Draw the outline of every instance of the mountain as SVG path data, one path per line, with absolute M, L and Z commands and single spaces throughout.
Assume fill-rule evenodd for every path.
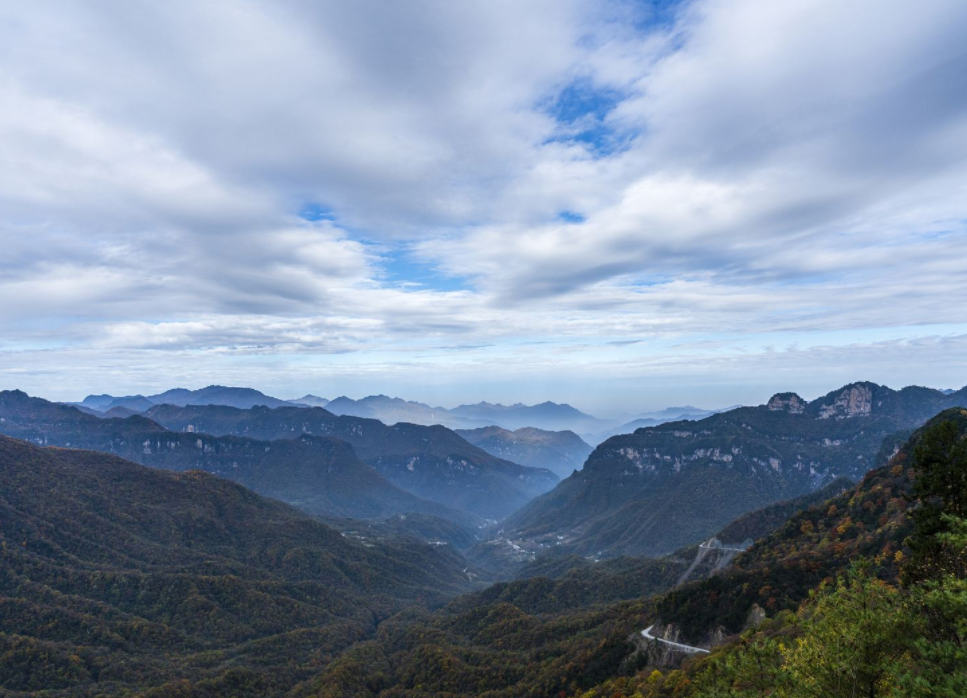
M 578 433 L 587 433 L 597 431 L 609 423 L 584 413 L 569 405 L 547 402 L 531 406 L 516 404 L 510 406 L 482 402 L 472 405 L 461 405 L 449 411 L 456 417 L 484 424 L 501 426 L 506 429 L 514 430 L 524 427 L 531 427 L 552 431 L 572 431 Z
M 299 405 L 304 405 L 312 407 L 324 407 L 331 401 L 314 395 L 308 394 L 301 398 L 290 400 L 289 403 Z
M 726 409 L 708 410 L 687 405 L 679 407 L 670 407 L 654 412 L 642 414 L 636 419 L 593 435 L 586 435 L 590 443 L 599 444 L 612 436 L 632 433 L 638 429 L 662 424 L 673 421 L 696 420 L 714 414 L 731 410 L 741 406 L 737 405 Z
M 268 396 L 254 389 L 241 387 L 212 386 L 197 390 L 191 390 L 180 388 L 173 389 L 147 397 L 140 395 L 121 397 L 115 397 L 105 394 L 88 396 L 79 404 L 85 408 L 106 412 L 116 407 L 123 407 L 138 412 L 143 412 L 158 404 L 191 405 L 226 405 L 244 409 L 257 405 L 263 405 L 269 407 L 290 406 L 296 404 Z
M 805 494 L 841 476 L 856 480 L 869 470 L 885 436 L 919 426 L 931 416 L 948 407 L 967 404 L 967 388 L 948 395 L 927 388 L 911 387 L 898 391 L 871 383 L 854 383 L 808 403 L 793 392 L 775 395 L 766 405 L 740 408 L 694 421 L 672 422 L 608 439 L 594 450 L 583 468 L 503 522 L 498 539 L 563 544 L 577 554 L 607 557 L 624 554 L 661 555 L 709 535 L 740 515 L 776 501 Z
M 283 500 L 313 514 L 359 518 L 382 518 L 408 512 L 417 512 L 446 518 L 471 527 L 476 525 L 476 517 L 418 497 L 393 485 L 371 467 L 360 460 L 348 443 L 337 439 L 304 434 L 285 441 L 263 441 L 250 438 L 173 432 L 140 415 L 122 419 L 99 419 L 71 407 L 29 397 L 20 391 L 2 391 L 0 395 L 0 433 L 42 445 L 82 448 L 116 454 L 144 465 L 173 471 L 203 470 L 237 482 L 263 495 Z
M 437 604 L 474 586 L 463 570 L 466 563 L 444 546 L 431 546 L 404 539 L 359 543 L 288 506 L 201 471 L 175 473 L 146 468 L 107 454 L 38 447 L 0 435 L 0 666 L 0 694 L 16 695 L 98 696 L 127 695 L 285 696 L 295 685 L 321 671 L 345 648 L 373 637 L 380 623 L 406 607 Z
M 347 416 L 337 416 L 322 408 L 290 407 L 239 409 L 221 406 L 196 406 L 178 407 L 163 404 L 148 411 L 145 416 L 174 431 L 242 436 L 264 440 L 292 439 L 307 434 L 338 438 L 352 445 L 359 457 L 396 485 L 421 497 L 492 519 L 503 518 L 539 494 L 548 491 L 559 479 L 547 470 L 522 466 L 496 457 L 471 444 L 454 432 L 442 426 L 426 426 L 404 423 L 388 426 L 378 420 Z
M 471 429 L 489 426 L 499 426 L 509 430 L 531 427 L 551 431 L 571 431 L 582 433 L 599 431 L 612 423 L 586 414 L 568 405 L 549 402 L 531 406 L 518 404 L 508 406 L 483 402 L 471 405 L 463 405 L 449 409 L 382 395 L 375 395 L 356 400 L 340 396 L 324 406 L 335 414 L 373 418 L 388 424 L 404 422 L 426 425 L 441 424 L 453 429 Z
M 115 406 L 102 413 L 96 413 L 95 416 L 106 418 L 118 418 L 123 419 L 138 414 L 142 411 L 123 406 Z
M 835 496 L 798 509 L 766 536 L 762 537 L 725 572 L 697 583 L 687 585 L 666 595 L 657 608 L 661 622 L 675 624 L 688 639 L 699 641 L 720 626 L 728 633 L 741 631 L 754 604 L 762 605 L 771 614 L 787 609 L 795 609 L 823 580 L 844 572 L 851 561 L 863 557 L 880 559 L 882 577 L 895 579 L 899 563 L 905 556 L 895 554 L 903 549 L 912 529 L 910 515 L 912 485 L 916 476 L 911 466 L 916 446 L 923 434 L 933 426 L 946 422 L 953 424 L 961 440 L 967 435 L 967 413 L 961 409 L 948 409 L 933 418 L 910 438 L 899 439 L 880 451 L 876 458 L 878 467 L 868 472 L 860 482 Z
M 225 405 L 245 409 L 258 405 L 269 407 L 292 406 L 289 402 L 268 396 L 255 389 L 242 387 L 230 387 L 214 385 L 197 390 L 174 389 L 155 395 L 147 396 L 153 404 L 169 404 L 182 406 L 189 405 Z
M 150 408 L 155 403 L 142 395 L 115 397 L 108 395 L 93 395 L 85 398 L 79 405 L 92 410 L 102 412 L 106 412 L 114 408 L 124 408 L 130 410 L 134 413 L 142 412 Z
M 511 431 L 495 426 L 455 431 L 468 441 L 495 456 L 528 466 L 548 469 L 560 477 L 566 477 L 576 470 L 581 468 L 585 460 L 594 449 L 573 432 L 569 431 L 556 432 L 527 427 Z
M 333 414 L 376 419 L 388 425 L 404 422 L 423 425 L 431 425 L 451 423 L 451 416 L 445 408 L 434 408 L 422 403 L 381 395 L 377 395 L 355 400 L 341 395 L 324 406 Z

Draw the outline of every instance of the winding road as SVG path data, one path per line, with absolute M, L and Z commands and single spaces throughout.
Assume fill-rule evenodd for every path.
M 742 548 L 728 547 L 724 545 L 713 545 L 711 539 L 710 541 L 706 541 L 700 544 L 699 547 L 708 550 L 722 550 L 738 552 L 745 552 L 748 548 Z
M 655 626 L 653 625 L 641 631 L 641 635 L 648 640 L 653 640 L 662 643 L 671 647 L 674 649 L 693 654 L 698 653 L 710 653 L 710 650 L 686 645 L 662 639 L 651 634 L 651 630 Z

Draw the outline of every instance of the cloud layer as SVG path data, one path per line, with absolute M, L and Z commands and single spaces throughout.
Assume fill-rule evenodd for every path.
M 783 387 L 818 392 L 830 387 L 821 367 L 834 365 L 843 377 L 956 385 L 967 382 L 961 339 L 967 329 L 967 50 L 967 5 L 943 0 L 924 6 L 878 2 L 698 0 L 668 7 L 622 1 L 470 2 L 206 2 L 13 3 L 0 9 L 0 381 L 64 399 L 94 388 L 132 390 L 216 381 L 249 383 L 278 392 L 394 392 L 441 401 L 555 398 L 632 410 L 679 400 L 737 402 Z M 822 355 L 809 378 L 791 378 Z

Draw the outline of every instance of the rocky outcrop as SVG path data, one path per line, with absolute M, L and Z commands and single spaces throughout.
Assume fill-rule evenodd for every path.
M 771 411 L 783 411 L 792 414 L 802 414 L 805 410 L 807 403 L 797 393 L 778 393 L 771 398 L 767 404 L 767 409 Z
M 869 386 L 862 384 L 857 384 L 846 388 L 836 396 L 832 404 L 821 406 L 819 415 L 820 419 L 837 418 L 850 418 L 871 415 L 873 403 L 873 393 Z
M 767 615 L 764 609 L 759 605 L 754 603 L 749 612 L 744 628 L 746 630 L 753 629 L 759 626 L 767 619 Z

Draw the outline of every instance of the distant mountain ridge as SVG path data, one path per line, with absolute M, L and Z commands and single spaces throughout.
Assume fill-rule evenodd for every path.
M 581 467 L 593 448 L 572 431 L 549 431 L 528 427 L 511 431 L 495 425 L 471 430 L 455 430 L 465 439 L 494 455 L 524 465 L 547 468 L 563 479 Z
M 213 385 L 197 390 L 177 388 L 152 395 L 113 396 L 106 394 L 88 396 L 74 405 L 99 413 L 105 413 L 115 407 L 123 407 L 142 413 L 156 405 L 219 405 L 247 409 L 255 406 L 278 407 L 324 407 L 334 414 L 376 419 L 388 425 L 405 422 L 427 426 L 441 424 L 450 428 L 475 428 L 494 425 L 511 430 L 530 427 L 553 431 L 574 431 L 578 433 L 589 433 L 613 425 L 612 421 L 598 419 L 566 404 L 547 402 L 530 406 L 519 403 L 508 406 L 483 402 L 449 409 L 385 395 L 373 395 L 358 399 L 341 396 L 331 400 L 310 394 L 293 400 L 281 400 L 251 388 Z
M 737 405 L 727 408 L 711 410 L 686 405 L 679 407 L 670 407 L 654 412 L 643 413 L 636 419 L 593 435 L 586 435 L 590 442 L 596 445 L 606 440 L 612 436 L 631 433 L 639 429 L 675 421 L 702 419 L 713 414 L 729 411 L 741 406 Z
M 917 386 L 898 391 L 871 383 L 853 383 L 810 402 L 793 393 L 777 393 L 766 405 L 740 408 L 694 421 L 672 422 L 608 439 L 594 450 L 583 469 L 503 522 L 499 536 L 514 539 L 563 541 L 575 553 L 608 557 L 623 554 L 660 555 L 707 536 L 742 514 L 777 501 L 803 495 L 841 476 L 857 481 L 871 467 L 885 437 L 917 427 L 945 408 L 967 404 L 967 388 L 949 394 Z
M 314 514 L 359 518 L 383 518 L 401 513 L 416 512 L 448 519 L 472 528 L 479 520 L 475 516 L 419 497 L 389 482 L 373 468 L 360 460 L 349 444 L 339 439 L 301 434 L 297 438 L 279 441 L 269 441 L 243 437 L 173 432 L 145 417 L 136 415 L 125 419 L 102 419 L 84 413 L 74 408 L 31 397 L 20 391 L 1 391 L 0 396 L 0 433 L 40 445 L 81 448 L 115 454 L 143 465 L 174 471 L 203 470 L 239 483 L 263 495 L 279 499 Z
M 324 407 L 331 401 L 311 394 L 308 394 L 300 398 L 288 401 L 289 403 L 297 405 L 304 405 L 312 407 Z
M 632 432 L 636 428 L 684 419 L 697 419 L 725 410 L 709 410 L 688 405 L 639 414 L 638 418 L 630 422 L 599 418 L 581 411 L 568 404 L 548 401 L 533 405 L 518 403 L 507 405 L 484 401 L 447 408 L 380 394 L 354 399 L 344 396 L 329 399 L 310 394 L 291 400 L 284 400 L 270 396 L 251 388 L 213 385 L 197 390 L 178 388 L 151 395 L 114 396 L 106 394 L 87 396 L 81 403 L 68 403 L 101 416 L 115 408 L 124 408 L 140 414 L 157 405 L 219 405 L 247 409 L 255 406 L 278 407 L 323 407 L 334 414 L 376 419 L 388 425 L 404 422 L 428 426 L 440 424 L 451 429 L 475 429 L 491 426 L 498 426 L 509 431 L 530 427 L 546 431 L 572 431 L 589 444 L 596 445 L 613 435 Z
M 258 405 L 270 407 L 291 406 L 298 403 L 289 402 L 272 397 L 252 388 L 213 385 L 197 390 L 175 388 L 158 394 L 147 396 L 141 395 L 118 397 L 105 394 L 88 396 L 78 405 L 101 412 L 106 412 L 116 407 L 123 407 L 139 412 L 143 412 L 158 404 L 169 404 L 181 406 L 192 405 L 226 405 L 245 409 Z
M 451 414 L 461 418 L 492 424 L 512 430 L 528 427 L 532 427 L 549 431 L 571 431 L 577 433 L 589 433 L 607 426 L 611 422 L 591 416 L 567 404 L 561 404 L 548 401 L 540 404 L 529 406 L 518 403 L 508 406 L 483 402 L 472 405 L 461 405 L 450 410 Z
M 589 433 L 611 426 L 614 422 L 593 417 L 569 405 L 549 402 L 529 406 L 519 403 L 510 406 L 485 402 L 463 405 L 449 409 L 382 395 L 374 395 L 357 400 L 342 396 L 331 401 L 324 407 L 333 413 L 378 419 L 388 424 L 404 421 L 424 425 L 441 424 L 453 429 L 472 429 L 490 426 L 498 426 L 512 431 L 526 426 L 549 431 L 572 431 L 576 433 Z
M 224 406 L 184 406 L 158 405 L 144 415 L 175 432 L 201 432 L 218 435 L 235 435 L 267 440 L 291 439 L 310 434 L 337 438 L 351 444 L 361 459 L 373 467 L 391 482 L 421 497 L 492 519 L 503 518 L 537 495 L 547 491 L 557 483 L 558 477 L 546 469 L 524 466 L 496 457 L 473 445 L 454 432 L 440 425 L 426 426 L 402 422 L 389 426 L 375 419 L 333 414 L 324 408 L 290 407 L 238 409 Z

